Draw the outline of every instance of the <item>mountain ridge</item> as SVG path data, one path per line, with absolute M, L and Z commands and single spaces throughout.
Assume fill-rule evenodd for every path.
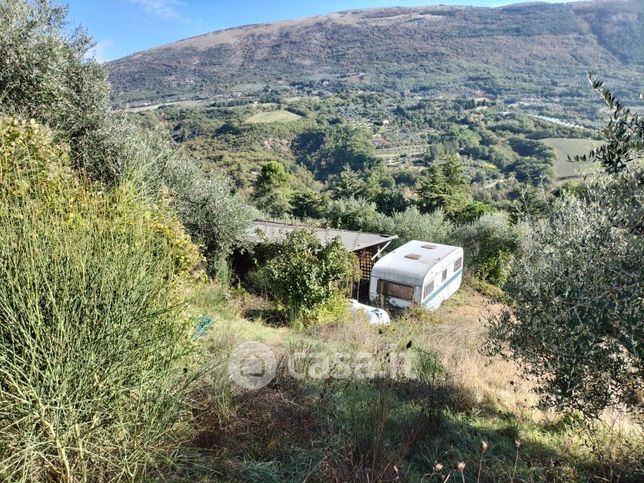
M 640 87 L 644 61 L 644 3 L 636 0 L 600 0 L 562 4 L 537 3 L 515 4 L 492 8 L 480 7 L 432 5 L 424 7 L 396 7 L 349 10 L 311 17 L 240 26 L 203 34 L 135 53 L 107 64 L 116 99 L 128 101 L 207 97 L 235 90 L 244 90 L 244 85 L 328 81 L 340 83 L 356 83 L 355 74 L 362 74 L 357 83 L 369 88 L 396 89 L 420 89 L 432 86 L 440 92 L 449 90 L 449 86 L 462 86 L 493 95 L 500 93 L 530 94 L 534 87 L 522 88 L 521 83 L 530 84 L 529 76 L 534 74 L 552 81 L 552 87 L 561 90 L 561 84 L 576 82 L 588 70 L 603 70 L 621 79 L 623 86 Z M 484 80 L 486 76 L 492 78 L 487 89 Z

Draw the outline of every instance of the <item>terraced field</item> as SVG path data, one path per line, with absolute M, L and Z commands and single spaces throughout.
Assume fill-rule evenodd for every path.
M 556 155 L 556 161 L 554 166 L 555 176 L 558 181 L 563 181 L 578 178 L 591 169 L 592 163 L 578 163 L 569 161 L 568 156 L 573 157 L 573 156 L 586 154 L 592 149 L 602 143 L 599 141 L 586 139 L 572 138 L 545 138 L 540 141 L 551 147 L 554 151 Z
M 262 123 L 284 122 L 288 122 L 295 121 L 301 118 L 301 116 L 291 112 L 284 110 L 274 110 L 276 111 L 260 112 L 248 118 L 245 122 L 249 124 Z

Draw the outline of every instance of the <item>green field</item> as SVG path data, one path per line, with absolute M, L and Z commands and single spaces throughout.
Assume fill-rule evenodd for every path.
M 277 111 L 259 112 L 248 118 L 245 122 L 250 124 L 261 123 L 286 122 L 296 121 L 302 117 L 291 112 L 284 110 L 275 110 Z
M 570 138 L 545 138 L 540 141 L 549 146 L 554 150 L 556 157 L 554 168 L 556 179 L 561 180 L 576 178 L 589 171 L 592 166 L 592 163 L 577 163 L 568 161 L 568 156 L 571 156 L 587 154 L 593 148 L 601 144 L 600 141 L 586 139 Z

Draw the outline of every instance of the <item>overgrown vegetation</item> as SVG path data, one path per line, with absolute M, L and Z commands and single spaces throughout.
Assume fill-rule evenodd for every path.
M 601 89 L 602 96 L 611 110 L 610 121 L 605 131 L 610 141 L 593 153 L 605 165 L 606 173 L 591 180 L 582 195 L 566 194 L 550 206 L 545 217 L 532 223 L 522 251 L 515 263 L 512 276 L 505 288 L 513 304 L 492 322 L 490 340 L 494 353 L 508 353 L 521 362 L 529 373 L 538 377 L 544 394 L 543 403 L 580 411 L 595 417 L 608 406 L 621 406 L 638 412 L 642 410 L 641 391 L 644 369 L 640 345 L 644 335 L 642 295 L 644 276 L 639 263 L 644 254 L 642 194 L 644 177 L 643 153 L 644 125 L 640 116 L 624 108 L 606 89 Z M 591 77 L 592 86 L 599 90 L 602 84 Z
M 135 181 L 151 199 L 169 199 L 183 224 L 198 243 L 204 246 L 211 264 L 227 254 L 238 238 L 250 216 L 242 201 L 232 196 L 228 181 L 217 173 L 205 174 L 193 161 L 173 148 L 161 133 L 152 131 L 142 132 L 136 124 L 110 110 L 109 89 L 103 68 L 94 61 L 83 59 L 92 41 L 80 28 L 71 32 L 66 20 L 66 9 L 49 1 L 1 0 L 0 5 L 0 23 L 3 27 L 0 33 L 0 114 L 13 115 L 35 120 L 52 128 L 55 141 L 68 144 L 73 167 L 76 171 L 108 186 L 114 186 L 125 180 Z
M 259 103 L 241 96 L 154 108 L 135 115 L 113 113 L 102 66 L 84 57 L 92 41 L 81 31 L 70 33 L 63 9 L 46 1 L 0 0 L 0 403 L 0 479 L 11 481 L 446 481 L 639 481 L 643 473 L 644 438 L 641 430 L 642 308 L 642 119 L 592 79 L 612 116 L 592 156 L 607 172 L 558 187 L 554 151 L 540 139 L 597 137 L 577 115 L 597 112 L 581 102 L 571 116 L 540 99 L 532 109 L 506 96 L 537 82 L 515 75 L 513 87 L 488 68 L 474 72 L 455 65 L 441 73 L 455 83 L 462 70 L 488 97 L 463 91 L 440 99 L 402 71 L 367 74 L 268 86 L 256 94 Z M 357 260 L 337 239 L 324 244 L 310 230 L 295 230 L 281 243 L 268 244 L 253 253 L 261 263 L 247 281 L 237 281 L 227 261 L 254 213 L 330 227 L 399 235 L 390 248 L 414 239 L 458 245 L 465 249 L 466 284 L 435 313 L 418 306 L 391 313 L 393 324 L 375 327 L 347 309 L 347 291 L 360 277 Z M 476 10 L 473 19 L 488 18 L 504 33 L 582 35 L 576 15 L 585 17 L 613 54 L 633 57 L 621 47 L 622 37 L 596 22 L 594 6 L 573 14 L 561 6 L 544 7 L 548 26 L 533 26 L 521 16 L 540 6 L 504 8 L 502 18 L 490 19 Z M 252 392 L 236 387 L 226 371 L 233 348 L 249 340 L 270 345 L 278 362 L 277 375 L 265 388 Z M 466 10 L 433 7 L 418 12 L 420 23 L 435 16 L 471 21 Z M 551 88 L 580 96 L 551 77 Z M 391 21 L 381 10 L 372 12 L 378 23 Z M 424 83 L 435 67 L 419 67 Z M 410 51 L 401 56 L 413 62 L 418 53 Z M 478 352 L 486 336 L 488 353 Z M 367 82 L 354 89 L 354 77 Z
M 92 43 L 82 31 L 69 32 L 64 9 L 47 1 L 19 1 L 0 1 L 0 261 L 0 478 L 10 481 L 96 481 L 141 479 L 172 452 L 172 430 L 185 414 L 186 399 L 194 373 L 188 370 L 194 350 L 192 322 L 186 318 L 186 291 L 203 280 L 204 253 L 211 268 L 236 242 L 250 211 L 232 195 L 224 176 L 207 176 L 190 160 L 180 154 L 158 133 L 141 131 L 134 123 L 110 111 L 108 87 L 101 65 L 83 57 Z
M 346 311 L 345 295 L 350 291 L 352 283 L 358 281 L 360 274 L 356 256 L 346 251 L 339 239 L 333 240 L 326 244 L 321 242 L 315 233 L 304 230 L 294 230 L 283 240 L 268 248 L 268 260 L 252 276 L 256 287 L 271 294 L 279 303 L 278 310 L 285 312 L 292 324 L 323 319 L 326 313 L 336 317 L 343 315 Z
M 271 346 L 282 363 L 274 380 L 264 389 L 249 392 L 232 388 L 228 417 L 221 421 L 206 409 L 196 414 L 193 437 L 182 447 L 173 476 L 211 480 L 272 481 L 388 481 L 441 481 L 440 474 L 461 480 L 487 482 L 511 480 L 542 481 L 637 481 L 642 470 L 640 459 L 643 449 L 641 427 L 610 412 L 600 421 L 587 426 L 566 415 L 536 410 L 532 383 L 522 378 L 515 365 L 498 358 L 490 359 L 477 352 L 487 331 L 481 318 L 487 299 L 466 286 L 457 297 L 432 314 L 419 308 L 397 316 L 392 327 L 369 326 L 362 318 L 346 319 L 330 324 L 314 325 L 293 331 L 267 324 L 261 318 L 220 320 L 205 337 L 216 360 L 222 340 L 233 345 L 246 340 L 260 341 Z M 402 373 L 404 353 L 412 355 L 415 378 L 396 377 Z M 243 314 L 258 302 L 245 294 L 232 304 Z M 373 367 L 376 378 L 362 377 Z M 493 304 L 488 310 L 497 312 L 502 306 Z M 221 288 L 213 287 L 208 292 L 220 293 Z M 481 455 L 482 440 L 488 447 Z M 364 363 L 367 354 L 374 365 Z M 294 366 L 296 378 L 288 367 Z
M 69 481 L 140 477 L 149 465 L 153 465 L 168 442 L 168 432 L 181 413 L 188 379 L 182 371 L 193 349 L 190 324 L 182 316 L 184 291 L 202 257 L 171 213 L 142 199 L 131 183 L 104 190 L 96 185 L 77 179 L 71 171 L 68 153 L 52 142 L 50 130 L 34 123 L 7 118 L 0 120 L 0 292 L 0 474 L 6 481 Z

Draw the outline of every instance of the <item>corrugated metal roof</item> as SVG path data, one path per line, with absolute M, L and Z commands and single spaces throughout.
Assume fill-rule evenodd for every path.
M 404 283 L 416 286 L 422 286 L 425 277 L 437 263 L 456 250 L 461 250 L 460 247 L 430 243 L 424 241 L 412 240 L 384 256 L 374 264 L 372 271 L 372 276 L 396 282 Z M 418 258 L 409 255 L 420 255 Z
M 382 244 L 397 238 L 395 235 L 390 235 L 369 233 L 335 229 L 313 228 L 313 230 L 323 244 L 329 243 L 338 236 L 346 250 L 351 251 L 357 251 L 366 248 Z M 308 228 L 304 225 L 288 224 L 259 220 L 255 220 L 245 232 L 246 239 L 253 243 L 260 243 L 266 241 L 271 242 L 275 242 L 283 240 L 287 234 L 299 228 Z

